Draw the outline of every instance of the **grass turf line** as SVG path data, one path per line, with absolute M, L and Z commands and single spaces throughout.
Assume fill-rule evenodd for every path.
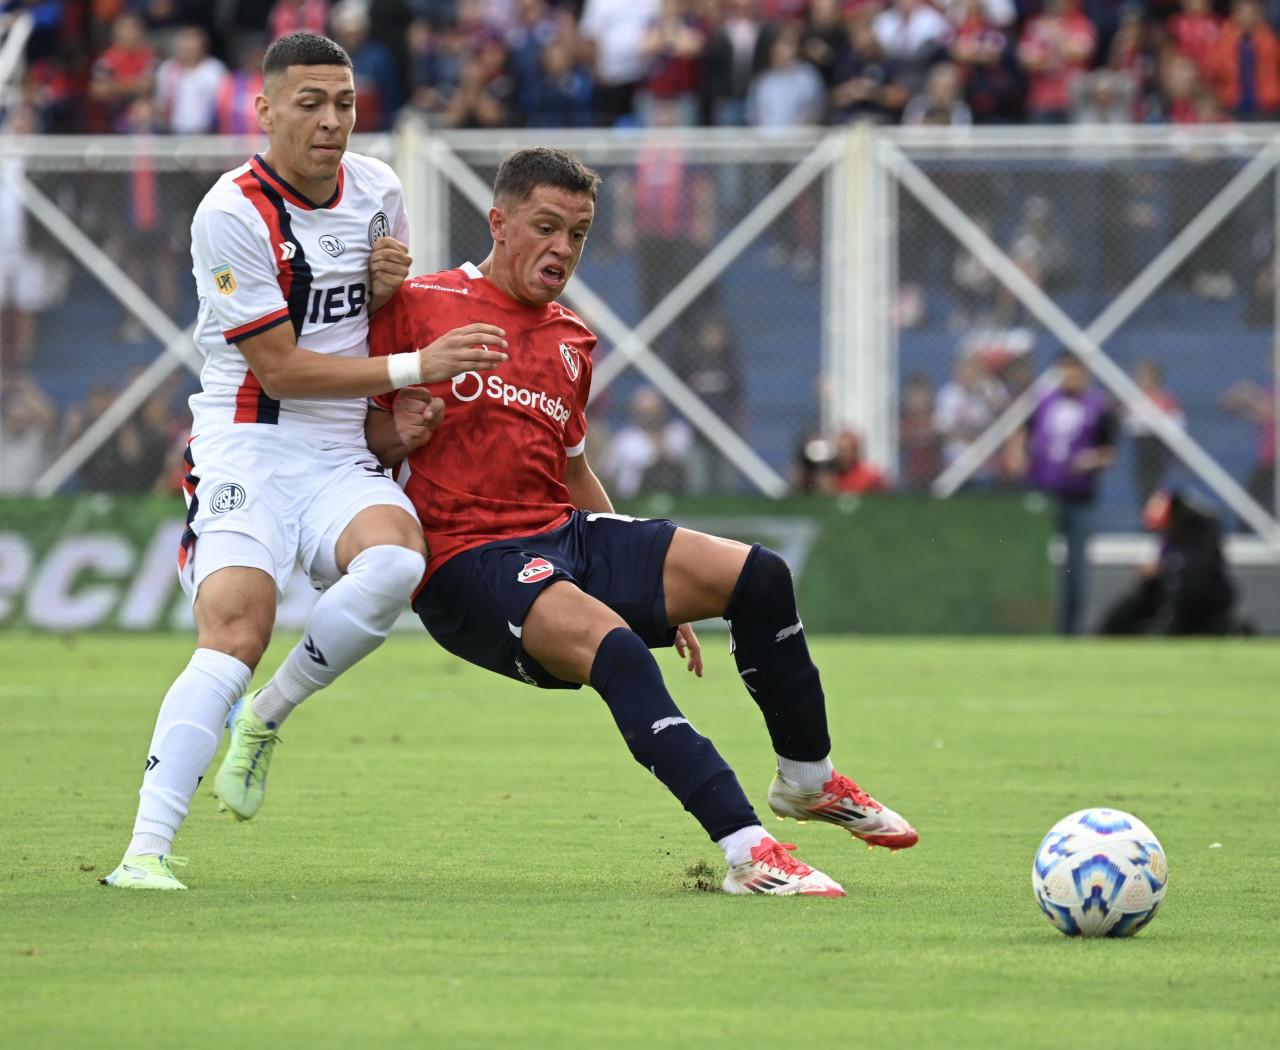
M 850 891 L 847 900 L 736 898 L 694 890 L 700 861 L 724 875 L 720 853 L 656 782 L 633 763 L 595 693 L 540 693 L 463 665 L 418 636 L 397 637 L 287 724 L 263 812 L 250 824 L 235 824 L 202 789 L 177 844 L 188 894 L 123 893 L 96 886 L 128 841 L 143 758 L 159 699 L 190 653 L 184 637 L 0 635 L 0 798 L 5 799 L 0 870 L 0 1047 L 226 1046 L 317 1047 L 701 1047 L 758 1042 L 870 1047 L 1073 1047 L 1135 1042 L 1164 1048 L 1271 1046 L 1280 1016 L 1280 895 L 1276 888 L 1280 648 L 1271 643 L 1162 645 L 814 640 L 827 689 L 837 765 L 917 824 L 922 844 L 900 854 L 866 850 L 830 826 L 765 823 Z M 1171 861 L 1171 888 L 1160 916 L 1133 941 L 1069 941 L 1041 918 L 1030 891 L 1030 863 L 1041 837 L 1059 817 L 1093 804 L 1130 809 L 1157 831 Z M 773 764 L 762 724 L 718 638 L 710 637 L 707 678 L 689 679 L 673 654 L 659 654 L 682 708 L 735 765 L 760 813 Z M 273 668 L 287 648 L 279 642 L 262 665 Z

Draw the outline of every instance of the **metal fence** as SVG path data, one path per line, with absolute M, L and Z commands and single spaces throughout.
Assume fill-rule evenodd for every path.
M 604 176 L 595 228 L 566 301 L 601 335 L 592 403 L 593 460 L 620 497 L 650 491 L 782 493 L 798 482 L 847 427 L 894 484 L 948 495 L 963 486 L 1010 485 L 1001 449 L 1027 413 L 1058 348 L 1076 350 L 1115 397 L 1124 426 L 1121 461 L 1104 480 L 1101 523 L 1107 531 L 1134 531 L 1142 494 L 1161 480 L 1201 488 L 1247 530 L 1280 547 L 1275 511 L 1272 352 L 1277 345 L 1279 142 L 1271 128 L 1145 129 L 856 129 L 764 135 L 737 129 L 433 133 L 409 123 L 396 134 L 352 144 L 392 162 L 406 186 L 416 268 L 423 272 L 482 258 L 488 249 L 486 212 L 496 166 L 512 149 L 537 142 L 571 148 Z M 6 310 L 0 337 L 0 488 L 23 491 L 165 488 L 183 433 L 183 403 L 198 364 L 186 332 L 196 313 L 188 249 L 190 213 L 217 176 L 263 145 L 258 140 L 146 138 L 64 139 L 0 138 L 0 295 Z

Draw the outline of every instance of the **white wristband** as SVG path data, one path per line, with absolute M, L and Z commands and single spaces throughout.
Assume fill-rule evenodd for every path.
M 420 358 L 417 352 L 391 354 L 386 358 L 387 364 L 388 378 L 393 387 L 397 389 L 421 383 L 422 379 Z

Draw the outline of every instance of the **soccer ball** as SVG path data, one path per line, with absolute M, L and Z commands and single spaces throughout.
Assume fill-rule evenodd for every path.
M 1163 849 L 1150 829 L 1132 815 L 1116 810 L 1101 808 L 1078 811 L 1055 824 L 1038 848 L 1033 867 L 1032 884 L 1040 908 L 1057 929 L 1069 936 L 1120 937 L 1132 935 L 1152 920 L 1165 894 L 1168 880 L 1168 867 Z

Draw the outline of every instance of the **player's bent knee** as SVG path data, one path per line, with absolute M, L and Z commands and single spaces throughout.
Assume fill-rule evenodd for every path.
M 419 551 L 392 544 L 380 544 L 361 551 L 348 565 L 348 575 L 358 580 L 361 586 L 370 593 L 384 598 L 398 607 L 407 603 L 420 583 L 426 567 L 426 558 Z

